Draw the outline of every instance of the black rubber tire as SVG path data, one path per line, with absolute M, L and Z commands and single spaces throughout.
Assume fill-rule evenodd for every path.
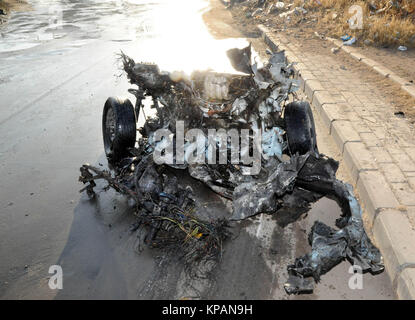
M 291 102 L 285 108 L 284 117 L 285 121 L 287 138 L 291 154 L 299 153 L 301 155 L 305 154 L 310 151 L 315 154 L 318 154 L 316 132 L 314 120 L 311 108 L 308 102 Z
M 102 128 L 105 152 L 109 163 L 114 164 L 126 157 L 130 155 L 129 149 L 135 147 L 136 137 L 136 118 L 134 108 L 130 100 L 111 97 L 110 96 L 105 103 L 103 111 L 102 124 Z

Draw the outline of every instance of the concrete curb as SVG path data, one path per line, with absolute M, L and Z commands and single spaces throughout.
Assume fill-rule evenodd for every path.
M 356 48 L 349 46 L 344 46 L 343 42 L 339 40 L 327 37 L 326 39 L 347 53 L 356 60 L 365 64 L 379 74 L 384 77 L 389 79 L 399 85 L 403 91 L 408 94 L 415 98 L 415 85 L 407 80 L 397 75 L 389 69 L 383 66 L 379 63 L 373 60 L 368 58 L 362 54 L 357 52 Z
M 262 34 L 265 42 L 274 51 L 285 50 L 288 62 L 297 62 L 294 68 L 301 85 L 301 90 L 304 91 L 311 103 L 319 114 L 324 124 L 341 152 L 369 219 L 369 224 L 372 229 L 375 242 L 384 256 L 386 270 L 390 278 L 397 296 L 401 299 L 415 300 L 415 231 L 411 227 L 406 213 L 399 210 L 400 205 L 385 177 L 374 165 L 373 155 L 369 150 L 367 145 L 361 141 L 360 135 L 352 125 L 353 120 L 347 118 L 347 113 L 342 112 L 342 104 L 333 100 L 328 91 L 324 90 L 319 80 L 308 70 L 306 65 L 295 59 L 295 53 L 290 49 L 288 41 L 282 36 L 277 37 L 264 26 L 257 26 Z M 390 78 L 392 73 L 359 54 L 350 52 L 355 58 L 378 67 L 375 71 L 386 73 Z

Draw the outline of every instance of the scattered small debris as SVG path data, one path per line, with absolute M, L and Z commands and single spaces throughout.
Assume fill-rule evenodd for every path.
M 350 46 L 352 46 L 357 41 L 355 37 L 354 37 L 349 40 L 344 42 L 343 45 Z
M 277 8 L 280 10 L 284 8 L 285 7 L 285 3 L 280 1 L 276 3 L 275 6 Z
M 347 35 L 343 35 L 340 39 L 345 42 L 346 41 L 350 40 L 351 38 L 351 36 Z
M 405 113 L 401 111 L 397 111 L 399 112 L 394 112 L 394 115 L 399 118 L 405 118 Z
M 307 14 L 308 12 L 307 10 L 302 7 L 296 7 L 294 10 L 294 12 L 297 14 L 301 14 L 299 13 L 303 14 Z
M 373 11 L 377 11 L 378 9 L 376 5 L 376 4 L 373 3 L 373 1 L 368 4 L 370 10 Z
M 274 6 L 276 5 L 272 4 L 268 7 L 268 8 L 266 12 L 266 15 L 268 15 L 277 11 L 279 10 Z
M 263 13 L 263 9 L 261 8 L 257 8 L 252 14 L 253 18 L 254 17 L 262 13 Z
M 326 39 L 325 38 L 325 36 L 321 34 L 316 31 L 315 30 L 314 34 L 316 37 L 322 40 Z
M 289 17 L 293 12 L 294 14 L 294 9 L 289 11 L 288 11 L 280 14 L 279 17 L 284 18 L 289 18 Z
M 280 14 L 279 16 L 282 18 L 290 18 L 289 16 L 293 14 L 293 13 L 297 15 L 303 14 L 302 15 L 308 14 L 307 13 L 308 11 L 302 7 L 295 7 L 295 8 L 291 10 Z
M 316 0 L 286 1 L 283 9 L 277 9 L 276 4 L 282 1 L 274 0 L 259 1 L 257 0 L 243 0 L 234 2 L 239 4 L 239 8 L 233 9 L 237 15 L 245 15 L 249 12 L 252 13 L 260 7 L 264 9 L 264 15 L 255 17 L 255 22 L 257 25 L 259 19 L 262 24 L 269 26 L 276 26 L 280 29 L 292 29 L 301 26 L 313 26 L 313 29 L 327 30 L 328 34 L 333 34 L 341 31 L 346 36 L 344 41 L 350 40 L 355 34 L 348 26 L 357 24 L 356 15 L 348 14 L 347 10 L 353 3 L 356 4 L 355 0 L 340 1 L 326 0 L 325 2 Z M 394 3 L 393 6 L 387 6 L 388 0 L 376 0 L 374 4 L 365 3 L 362 15 L 364 23 L 358 32 L 359 36 L 358 41 L 371 38 L 373 43 L 381 46 L 396 47 L 400 45 L 406 45 L 409 49 L 415 45 L 415 27 L 413 23 L 415 15 L 413 4 L 413 0 L 409 0 L 389 1 Z M 270 16 L 269 14 L 278 12 L 278 14 Z
M 285 3 L 280 1 L 275 3 L 270 4 L 268 8 L 266 13 L 269 14 L 273 13 L 280 12 L 285 8 Z

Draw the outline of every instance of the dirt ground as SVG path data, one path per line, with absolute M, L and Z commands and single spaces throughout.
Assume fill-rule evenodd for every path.
M 279 14 L 288 10 L 268 14 L 262 13 L 251 16 L 253 10 L 246 5 L 251 2 L 246 2 L 234 6 L 231 11 L 233 15 L 241 24 L 251 32 L 254 32 L 255 26 L 260 23 L 264 24 L 278 32 L 294 33 L 302 39 L 309 39 L 316 38 L 315 32 L 317 31 L 319 35 L 337 38 L 337 35 L 333 34 L 333 30 L 325 23 L 321 23 L 319 15 L 313 12 L 309 12 L 303 15 L 290 14 L 291 19 L 280 18 Z M 397 50 L 397 46 L 384 47 L 369 45 L 365 45 L 363 39 L 359 41 L 353 46 L 362 51 L 361 53 L 376 61 L 382 63 L 387 67 L 392 70 L 400 76 L 409 80 L 415 80 L 415 67 L 407 67 L 415 65 L 415 49 L 411 48 L 403 52 Z M 287 3 L 294 1 L 284 1 Z
M 231 37 L 241 37 L 241 33 L 232 26 L 234 22 L 232 15 L 230 11 L 224 10 L 222 5 L 219 0 L 210 0 L 210 8 L 202 16 L 204 22 L 208 28 L 211 34 L 217 39 L 223 39 Z
M 333 56 L 331 49 L 335 46 L 327 40 L 322 39 L 323 34 L 319 33 L 315 33 L 316 21 L 310 20 L 304 21 L 300 20 L 293 24 L 282 23 L 276 16 L 267 15 L 266 17 L 260 16 L 250 17 L 245 6 L 241 4 L 235 6 L 230 10 L 234 18 L 244 34 L 254 34 L 258 32 L 256 26 L 262 23 L 273 31 L 284 34 L 287 38 L 300 44 L 306 50 Z M 415 99 L 400 89 L 399 85 L 395 84 L 392 80 L 386 79 L 375 72 L 365 65 L 356 61 L 344 52 L 340 51 L 335 55 L 338 60 L 339 66 L 343 66 L 356 72 L 360 73 L 362 78 L 371 83 L 377 83 L 382 93 L 380 96 L 394 106 L 396 112 L 404 112 L 406 117 L 410 119 L 411 123 L 415 124 Z M 408 80 L 415 80 L 415 49 L 409 49 L 405 52 L 401 52 L 395 49 L 390 49 L 370 47 L 361 47 L 362 53 L 373 59 L 382 63 L 388 68 Z
M 31 10 L 31 6 L 26 1 L 16 0 L 0 0 L 0 27 L 6 23 L 12 11 L 27 11 Z
M 16 0 L 0 0 L 0 8 L 8 14 L 11 11 L 24 11 L 30 9 L 30 5 L 26 2 L 28 1 Z
M 415 82 L 415 50 L 411 49 L 407 51 L 401 52 L 394 49 L 386 48 L 364 47 L 359 47 L 360 52 L 369 58 L 381 63 L 389 69 L 405 79 Z

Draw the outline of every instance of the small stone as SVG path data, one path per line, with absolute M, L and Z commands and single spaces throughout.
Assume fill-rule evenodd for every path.
M 403 205 L 399 205 L 397 208 L 398 210 L 403 212 L 407 211 L 407 207 Z
M 307 14 L 308 12 L 307 10 L 302 7 L 296 7 L 294 10 L 294 11 L 297 15 L 301 13 L 303 14 Z
M 331 51 L 334 55 L 335 54 L 339 51 L 339 48 L 337 47 L 335 47 L 331 49 Z
M 285 7 L 285 3 L 280 1 L 276 3 L 275 6 L 279 9 L 283 9 Z
M 344 42 L 343 44 L 347 46 L 351 46 L 356 43 L 357 39 L 354 37 Z
M 263 11 L 263 9 L 261 8 L 259 8 L 255 10 L 252 14 L 253 17 L 262 13 Z

